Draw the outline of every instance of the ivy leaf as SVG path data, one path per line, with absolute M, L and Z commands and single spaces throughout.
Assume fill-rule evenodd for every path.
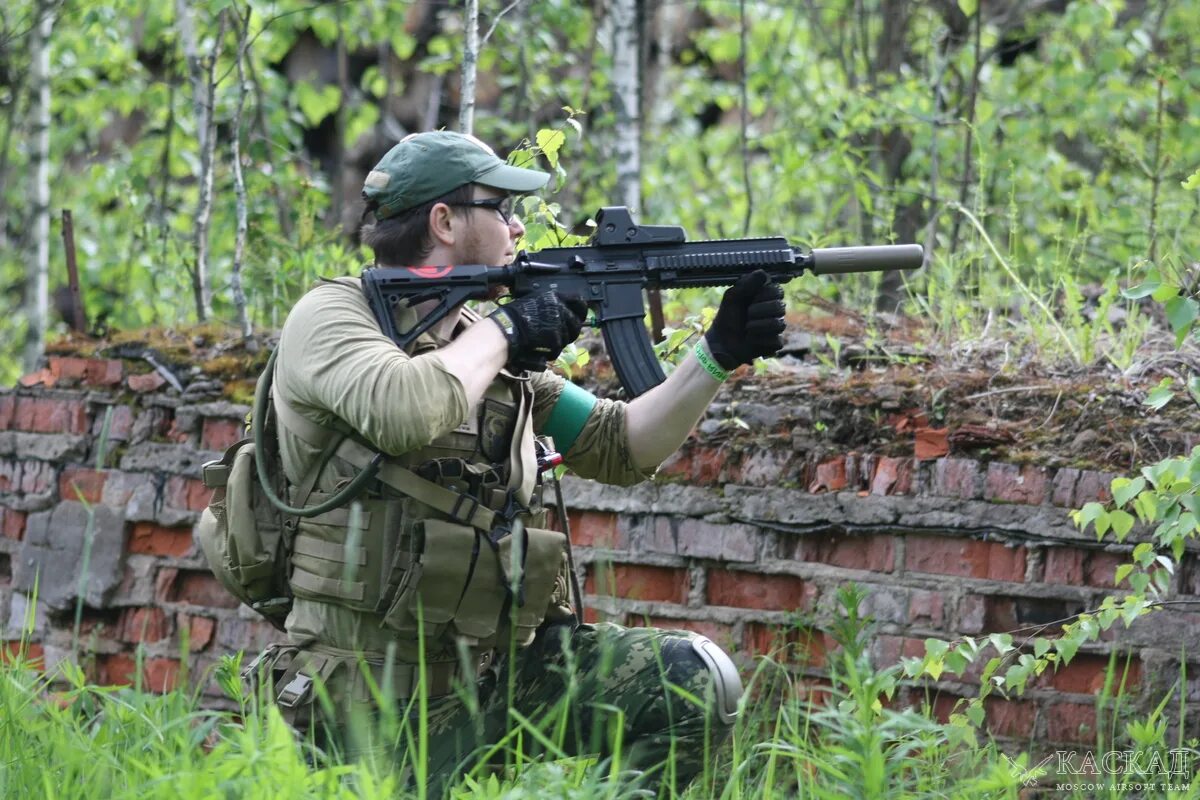
M 1051 641 L 1043 637 L 1039 637 L 1034 640 L 1034 653 L 1035 657 L 1040 658 L 1048 652 L 1051 646 Z
M 1134 569 L 1134 565 L 1130 564 L 1122 564 L 1116 569 L 1114 577 L 1114 584 L 1118 585 L 1131 574 Z
M 1073 658 L 1079 648 L 1080 642 L 1068 636 L 1054 641 L 1054 647 L 1056 651 L 1060 656 L 1063 664 L 1068 664 Z

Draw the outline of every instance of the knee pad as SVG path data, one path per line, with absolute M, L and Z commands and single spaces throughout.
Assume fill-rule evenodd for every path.
M 707 637 L 698 636 L 692 639 L 692 647 L 712 676 L 715 698 L 715 708 L 718 719 L 726 725 L 733 725 L 737 716 L 739 700 L 743 692 L 743 686 L 737 669 L 729 655 Z

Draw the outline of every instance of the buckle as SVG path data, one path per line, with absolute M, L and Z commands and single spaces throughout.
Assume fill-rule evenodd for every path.
M 480 504 L 479 500 L 474 497 L 456 491 L 457 499 L 453 507 L 450 512 L 450 516 L 460 522 L 467 523 L 475 514 Z M 461 511 L 464 501 L 470 502 L 470 510 L 466 513 L 462 515 Z
M 276 700 L 277 704 L 286 708 L 294 708 L 306 699 L 312 688 L 313 680 L 307 676 L 297 673 L 292 679 L 280 692 Z
M 219 460 L 216 460 L 207 462 L 202 465 L 202 481 L 207 488 L 214 489 L 220 488 L 227 485 L 231 467 Z

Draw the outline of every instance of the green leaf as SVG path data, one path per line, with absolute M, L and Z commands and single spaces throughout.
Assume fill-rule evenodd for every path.
M 949 647 L 948 642 L 928 637 L 925 641 L 927 659 L 929 657 L 940 658 L 948 651 Z
M 1110 519 L 1112 524 L 1112 528 L 1116 535 L 1118 542 L 1122 542 L 1128 534 L 1134 525 L 1135 519 L 1132 514 L 1120 509 L 1110 512 Z
M 1181 184 L 1185 190 L 1200 190 L 1200 169 L 1199 169 L 1191 175 L 1184 181 Z
M 1161 284 L 1152 294 L 1152 298 L 1157 302 L 1164 303 L 1173 298 L 1178 297 L 1180 292 L 1179 287 L 1169 284 Z
M 318 88 L 307 82 L 298 82 L 295 87 L 295 97 L 297 104 L 309 125 L 314 127 L 337 108 L 340 100 L 340 91 L 337 86 L 329 85 Z
M 1141 299 L 1157 292 L 1162 286 L 1161 282 L 1155 281 L 1148 281 L 1144 283 L 1121 291 L 1122 297 L 1134 300 Z
M 1054 641 L 1054 648 L 1061 658 L 1062 664 L 1067 664 L 1072 660 L 1078 649 L 1080 642 L 1068 635 L 1060 639 Z
M 1013 638 L 1011 634 L 1003 633 L 997 633 L 989 635 L 989 640 L 996 649 L 1002 655 L 1013 649 Z
M 1190 331 L 1193 324 L 1200 315 L 1200 305 L 1191 297 L 1173 297 L 1165 303 L 1165 311 L 1169 322 L 1176 335 L 1176 346 L 1180 346 Z
M 981 703 L 972 702 L 967 705 L 964 713 L 971 723 L 977 726 L 983 726 L 985 719 L 985 712 Z
M 1171 388 L 1173 382 L 1172 378 L 1168 377 L 1162 379 L 1158 385 L 1148 394 L 1142 404 L 1157 411 L 1164 407 L 1175 395 Z
M 540 129 L 536 135 L 536 145 L 540 149 L 552 166 L 556 167 L 558 164 L 558 153 L 565 142 L 565 135 L 561 130 L 549 129 Z
M 1118 585 L 1134 571 L 1134 565 L 1130 564 L 1122 564 L 1115 570 L 1114 583 Z
M 1051 641 L 1043 637 L 1036 637 L 1033 643 L 1034 647 L 1034 653 L 1035 657 L 1040 658 L 1046 654 L 1051 649 Z
M 1113 498 L 1118 506 L 1125 506 L 1132 498 L 1140 493 L 1145 487 L 1146 482 L 1143 477 L 1139 477 L 1132 480 L 1125 478 L 1116 478 L 1111 483 L 1111 487 Z

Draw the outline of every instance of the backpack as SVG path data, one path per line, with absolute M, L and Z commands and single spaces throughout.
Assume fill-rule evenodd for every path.
M 280 499 L 288 490 L 278 446 L 276 415 L 270 393 L 277 351 L 274 351 L 258 381 L 250 417 L 250 435 L 229 447 L 219 460 L 207 462 L 202 467 L 203 483 L 214 492 L 196 527 L 196 536 L 214 575 L 227 590 L 282 631 L 293 601 L 288 579 L 296 517 L 312 517 L 350 502 L 364 489 L 377 470 L 378 458 L 348 484 L 320 505 L 309 507 L 304 505 L 320 473 L 346 435 L 334 436 L 296 489 L 297 507 L 290 506 Z

